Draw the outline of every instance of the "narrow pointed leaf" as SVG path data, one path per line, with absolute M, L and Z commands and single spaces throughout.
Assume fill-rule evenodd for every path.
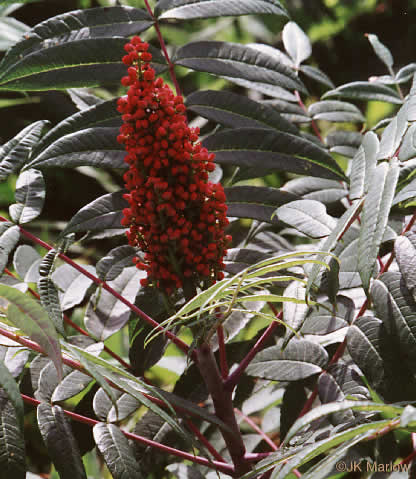
M 404 135 L 408 127 L 408 116 L 407 111 L 408 107 L 408 103 L 405 103 L 400 109 L 396 116 L 393 118 L 384 130 L 381 137 L 379 152 L 378 151 L 377 159 L 389 159 L 396 155 Z
M 66 167 L 87 166 L 117 168 L 125 169 L 126 165 L 124 161 L 125 152 L 116 139 L 119 132 L 119 128 L 109 127 L 97 127 L 93 128 L 88 128 L 61 137 L 44 150 L 29 163 L 26 168 L 34 168 L 41 169 L 47 167 Z
M 347 191 L 339 181 L 310 177 L 299 177 L 285 183 L 282 189 L 305 199 L 318 201 L 326 205 L 338 202 L 339 200 L 347 195 Z
M 287 16 L 287 14 L 279 1 L 275 0 L 181 0 L 159 0 L 156 5 L 155 12 L 159 19 L 171 19 L 186 20 L 191 19 L 230 16 L 235 16 L 251 14 L 273 14 L 281 16 Z
M 62 237 L 71 233 L 85 231 L 100 231 L 113 228 L 117 229 L 121 228 L 121 220 L 123 216 L 123 209 L 128 207 L 128 202 L 123 198 L 124 191 L 103 195 L 84 207 L 74 215 L 63 232 Z
M 346 102 L 334 100 L 327 100 L 325 101 L 315 102 L 308 108 L 308 112 L 314 120 L 324 120 L 334 122 L 364 122 L 365 119 L 360 110 L 353 104 Z
M 28 126 L 19 133 L 12 139 L 0 147 L 0 181 L 4 181 L 9 175 L 18 171 L 27 160 L 33 147 L 39 140 L 42 135 L 43 129 L 49 123 L 46 121 L 38 121 Z
M 286 50 L 289 54 L 297 67 L 312 54 L 312 47 L 310 41 L 308 37 L 303 31 L 296 23 L 291 21 L 286 24 L 283 30 L 282 35 L 283 43 Z
M 37 410 L 38 423 L 40 432 L 45 443 L 49 454 L 61 479 L 85 479 L 87 478 L 77 443 L 74 437 L 69 423 L 65 416 L 61 407 L 57 406 L 52 406 L 46 403 L 40 403 Z
M 394 63 L 393 57 L 389 49 L 378 39 L 377 35 L 371 34 L 366 35 L 374 50 L 379 59 L 384 63 L 390 72 L 392 72 L 392 68 Z
M 361 228 L 358 249 L 359 249 L 358 266 L 364 289 L 368 290 L 370 282 L 375 266 L 380 246 L 385 232 L 398 178 L 399 168 L 396 162 L 387 166 L 386 162 L 378 165 L 373 174 L 363 208 Z
M 345 131 L 341 130 L 336 130 L 331 132 L 326 136 L 325 141 L 329 148 L 330 152 L 341 154 L 348 157 L 353 157 L 358 149 L 362 142 L 362 134 L 358 132 Z
M 332 179 L 345 179 L 344 174 L 332 158 L 324 149 L 309 141 L 291 134 L 267 129 L 247 128 L 241 128 L 219 132 L 204 139 L 204 146 L 216 154 L 216 161 L 221 164 L 230 164 L 247 168 L 256 168 L 272 172 L 281 170 L 295 173 Z
M 60 140 L 61 137 L 90 128 L 101 127 L 120 127 L 122 122 L 121 115 L 117 110 L 117 99 L 107 101 L 93 105 L 83 110 L 72 115 L 59 123 L 46 134 L 37 144 L 32 155 L 32 159 L 36 158 L 40 153 L 55 142 Z
M 93 430 L 94 438 L 98 448 L 102 454 L 107 465 L 114 479 L 142 478 L 142 476 L 139 465 L 135 459 L 133 452 L 127 439 L 116 425 L 100 423 L 95 425 Z
M 246 89 L 257 91 L 271 97 L 277 98 L 283 101 L 290 102 L 297 102 L 296 95 L 287 89 L 280 86 L 276 84 L 272 84 L 259 81 L 252 81 L 237 77 L 231 76 L 221 76 L 226 80 L 239 86 Z M 293 121 L 292 118 L 288 120 Z
M 284 302 L 282 307 L 284 322 L 289 325 L 291 329 L 288 328 L 286 334 L 286 342 L 293 337 L 294 333 L 293 331 L 299 331 L 304 322 L 308 308 L 307 304 L 298 303 Z M 305 289 L 303 285 L 293 281 L 284 291 L 284 296 L 293 297 L 299 300 L 303 300 L 305 297 Z
M 291 90 L 307 91 L 303 85 L 290 68 L 267 55 L 250 47 L 234 43 L 210 41 L 197 42 L 190 43 L 182 47 L 177 51 L 173 61 L 176 64 L 190 68 L 199 71 L 203 71 L 222 76 L 238 78 L 250 81 L 266 83 L 279 86 Z
M 273 221 L 273 214 L 277 206 L 290 202 L 297 198 L 296 196 L 276 188 L 266 187 L 236 186 L 225 189 L 228 209 L 227 212 L 228 216 L 251 218 L 270 223 L 276 222 L 276 217 Z
M 24 171 L 19 175 L 16 185 L 15 198 L 17 203 L 10 206 L 9 210 L 12 220 L 17 223 L 20 224 L 28 223 L 39 216 L 43 208 L 46 192 L 44 179 L 42 173 L 38 170 L 31 169 Z
M 343 85 L 327 92 L 323 95 L 323 99 L 334 97 L 348 98 L 358 100 L 369 100 L 382 101 L 395 104 L 402 104 L 402 100 L 396 91 L 389 87 L 378 83 L 372 82 L 358 81 Z
M 7 316 L 11 323 L 20 329 L 43 348 L 55 365 L 59 377 L 63 377 L 61 354 L 59 340 L 54 326 L 46 312 L 35 300 L 11 287 L 0 284 L 0 296 L 8 301 Z
M 5 478 L 21 479 L 25 479 L 26 475 L 25 446 L 23 434 L 23 430 L 19 425 L 23 420 L 19 417 L 12 402 L 2 389 L 0 389 L 0 475 Z
M 88 331 L 101 340 L 105 340 L 113 334 L 121 329 L 127 322 L 130 316 L 130 309 L 124 304 L 107 291 L 103 290 L 93 296 L 88 306 L 85 317 L 85 324 Z M 145 273 L 138 270 L 134 265 L 127 268 L 113 281 L 108 284 L 126 299 L 132 303 L 134 303 L 135 298 L 140 288 L 140 279 L 144 277 Z
M 20 237 L 20 231 L 18 227 L 13 225 L 9 222 L 5 222 L 0 224 L 0 275 L 2 274 L 8 262 L 10 254 L 18 242 Z
M 186 103 L 189 109 L 208 119 L 222 124 L 229 127 L 251 127 L 270 128 L 295 134 L 297 133 L 297 128 L 279 114 L 273 107 L 259 103 L 244 96 L 227 91 L 198 91 L 193 93 L 187 97 Z
M 273 380 L 284 381 L 294 381 L 308 377 L 321 372 L 326 365 L 328 360 L 328 356 L 324 348 L 314 343 L 301 339 L 294 338 L 288 344 L 286 348 L 282 351 L 281 346 L 273 346 L 264 350 L 257 355 L 247 369 L 247 373 L 252 376 Z
M 330 235 L 336 224 L 336 220 L 327 214 L 325 206 L 320 202 L 313 200 L 296 200 L 282 206 L 275 211 L 277 218 L 295 228 L 305 234 L 313 238 L 321 238 Z
M 406 161 L 412 158 L 416 157 L 416 124 L 412 123 L 409 127 L 404 135 L 398 156 L 400 161 Z
M 372 132 L 367 132 L 363 139 L 362 144 L 352 160 L 350 175 L 350 198 L 353 199 L 361 198 L 364 194 L 368 192 L 368 187 L 375 170 L 379 145 L 378 136 Z
M 323 72 L 319 69 L 315 67 L 313 67 L 309 65 L 301 65 L 299 69 L 302 72 L 307 76 L 312 79 L 330 88 L 335 88 L 335 86 L 331 79 Z
M 89 108 L 93 106 L 104 102 L 104 100 L 94 94 L 89 92 L 88 89 L 78 88 L 74 88 L 72 89 L 68 89 L 67 91 L 72 101 L 77 108 L 77 109 L 81 111 Z

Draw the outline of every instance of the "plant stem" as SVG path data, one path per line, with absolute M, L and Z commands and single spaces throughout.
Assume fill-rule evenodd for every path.
M 187 355 L 189 351 L 189 346 L 170 331 L 166 331 L 154 320 L 143 311 L 126 299 L 106 283 L 94 275 L 62 253 L 57 255 L 65 262 L 85 276 L 92 280 L 95 284 L 99 285 L 128 307 L 132 311 L 145 321 L 155 329 L 162 332 L 181 350 Z M 51 245 L 50 245 L 26 230 L 23 227 L 19 226 L 21 234 L 35 243 L 48 250 L 54 249 Z M 8 221 L 5 217 L 0 216 L 0 221 Z M 189 353 L 194 356 L 194 352 Z
M 311 120 L 311 124 L 313 131 L 314 129 L 315 134 L 322 143 L 324 143 L 324 141 L 320 132 L 314 120 Z M 300 95 L 298 91 L 296 90 L 294 93 L 297 99 L 300 106 L 303 110 L 306 114 L 307 113 L 307 109 L 302 100 Z
M 176 456 L 213 469 L 217 470 L 226 474 L 234 475 L 234 467 L 224 462 L 212 461 L 203 457 L 198 456 L 165 445 L 152 440 L 126 431 L 120 428 L 121 432 L 128 438 L 140 443 L 168 454 L 171 454 Z M 71 418 L 76 421 L 93 427 L 101 422 L 96 420 L 80 415 L 64 409 L 63 412 Z M 36 406 L 40 405 L 40 401 L 25 395 L 21 394 L 23 400 L 27 403 Z
M 166 45 L 162 36 L 158 20 L 155 16 L 153 11 L 149 4 L 148 0 L 144 0 L 146 8 L 148 12 L 154 21 L 154 25 L 159 41 L 162 51 L 165 57 L 168 64 L 169 69 L 169 73 L 176 90 L 176 95 L 181 95 L 181 90 L 174 71 L 174 65 L 171 61 L 170 57 L 167 51 Z
M 252 429 L 260 435 L 263 439 L 271 448 L 274 451 L 278 450 L 277 446 L 264 431 L 257 426 L 252 420 L 241 411 L 235 407 L 234 411 L 243 418 L 244 421 L 251 426 Z
M 225 462 L 223 458 L 218 452 L 215 448 L 200 431 L 195 425 L 193 422 L 188 419 L 187 418 L 186 423 L 189 428 L 194 434 L 198 439 L 206 448 L 212 455 L 214 458 L 221 462 Z
M 258 352 L 263 348 L 264 344 L 270 337 L 278 326 L 278 322 L 273 321 L 268 327 L 252 348 L 231 375 L 227 379 L 224 384 L 225 389 L 228 391 L 232 391 L 237 384 L 240 378 L 249 364 Z M 281 312 L 278 315 L 279 320 L 282 316 Z
M 227 425 L 229 429 L 221 429 L 221 432 L 230 454 L 235 468 L 235 474 L 239 477 L 250 471 L 251 467 L 244 457 L 246 451 L 238 425 L 235 416 L 232 401 L 232 392 L 226 389 L 219 370 L 212 350 L 208 343 L 203 343 L 197 351 L 198 359 L 198 366 L 202 377 L 212 398 L 216 415 L 220 419 Z

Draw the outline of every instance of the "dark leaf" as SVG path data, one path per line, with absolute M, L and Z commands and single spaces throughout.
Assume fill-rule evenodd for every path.
M 284 118 L 272 107 L 268 105 L 259 103 L 244 96 L 227 91 L 198 91 L 193 93 L 187 97 L 186 103 L 189 109 L 208 119 L 229 127 L 251 127 L 270 128 L 295 134 L 297 133 L 297 128 Z
M 123 245 L 113 249 L 97 263 L 96 268 L 98 277 L 104 281 L 110 281 L 115 279 L 118 275 L 122 273 L 123 269 L 133 264 L 133 258 L 138 255 L 136 249 L 128 245 Z
M 117 400 L 117 410 L 113 405 L 109 410 L 107 418 L 108 422 L 122 421 L 132 414 L 141 406 L 140 402 L 128 394 L 124 393 Z
M 275 60 L 270 56 L 263 53 L 253 48 L 235 43 L 209 41 L 198 42 L 190 43 L 180 48 L 173 59 L 174 63 L 183 66 L 199 71 L 203 71 L 226 77 L 237 78 L 255 82 L 267 83 L 291 90 L 297 90 L 305 92 L 305 88 L 293 71 L 285 65 Z
M 84 207 L 74 215 L 61 235 L 64 236 L 70 233 L 85 231 L 100 231 L 111 228 L 120 228 L 123 215 L 123 209 L 128 208 L 128 202 L 122 197 L 126 192 L 122 190 L 114 193 L 103 195 Z
M 247 369 L 247 373 L 252 376 L 273 380 L 284 381 L 297 381 L 321 372 L 327 363 L 328 356 L 325 350 L 319 345 L 306 340 L 293 338 L 283 351 L 280 346 L 273 346 L 264 350 L 257 355 Z
M 319 69 L 318 68 L 307 65 L 301 65 L 299 70 L 312 79 L 330 88 L 335 88 L 335 86 L 329 77 L 323 72 Z
M 45 190 L 45 184 L 43 176 L 40 170 L 30 169 L 23 172 L 19 176 L 16 185 L 15 198 L 17 202 L 9 207 L 10 216 L 15 223 L 23 224 L 31 221 L 39 216 L 43 208 L 46 193 Z
M 61 479 L 85 479 L 87 478 L 79 450 L 74 437 L 69 423 L 64 414 L 63 410 L 58 406 L 52 406 L 46 403 L 40 403 L 37 410 L 38 425 L 49 454 Z
M 75 106 L 81 111 L 89 108 L 93 106 L 104 102 L 104 100 L 97 96 L 91 93 L 89 93 L 87 89 L 77 88 L 72 89 L 68 89 L 67 92 Z
M 322 98 L 340 97 L 358 100 L 369 100 L 382 101 L 395 104 L 402 104 L 402 100 L 396 91 L 387 86 L 374 82 L 357 81 L 343 85 L 325 93 Z
M 284 99 L 277 99 L 275 100 L 264 100 L 263 103 L 271 106 L 281 114 L 285 118 L 289 121 L 293 123 L 308 123 L 312 120 L 308 115 L 298 104 L 294 103 L 289 103 L 296 100 L 292 100 L 284 101 Z
M 51 278 L 47 277 L 41 277 L 38 282 L 38 291 L 40 296 L 40 300 L 42 305 L 46 310 L 56 329 L 60 334 L 64 336 L 66 335 L 63 323 L 63 315 L 62 310 L 60 305 L 59 294 L 55 284 Z
M 71 133 L 58 139 L 32 160 L 26 168 L 35 168 L 40 169 L 48 167 L 68 167 L 85 166 L 104 167 L 125 169 L 126 165 L 124 161 L 125 152 L 117 141 L 116 138 L 119 132 L 119 128 L 109 127 L 97 127 L 93 128 L 87 128 L 77 132 Z
M 345 102 L 333 100 L 314 102 L 308 109 L 308 112 L 314 120 L 324 120 L 334 122 L 364 122 L 365 119 L 360 110 L 353 104 Z
M 23 434 L 23 430 L 18 426 L 22 419 L 18 415 L 11 401 L 2 389 L 0 389 L 0 475 L 2 478 L 25 479 L 26 475 L 25 444 Z
M 113 405 L 111 400 L 106 393 L 101 387 L 94 395 L 93 404 L 94 411 L 98 419 L 102 421 L 107 421 L 107 416 L 110 410 Z M 114 398 L 118 399 L 123 393 L 119 390 L 113 389 Z
M 9 175 L 18 171 L 24 164 L 27 160 L 33 147 L 39 140 L 42 135 L 43 129 L 49 123 L 45 121 L 38 121 L 28 126 L 19 133 L 12 139 L 0 147 L 0 181 L 4 181 Z
M 302 410 L 307 398 L 304 385 L 300 382 L 289 383 L 285 390 L 281 407 L 280 430 L 280 436 L 283 440 L 287 433 L 297 419 Z
M 87 388 L 93 380 L 90 376 L 77 370 L 76 370 L 69 373 L 58 385 L 52 394 L 51 401 L 54 402 L 64 401 L 78 394 Z
M 310 177 L 299 177 L 285 183 L 282 189 L 305 199 L 317 201 L 326 205 L 338 202 L 341 198 L 345 197 L 348 193 L 347 189 L 343 188 L 339 181 Z
M 276 188 L 268 187 L 235 186 L 225 189 L 228 209 L 227 214 L 233 217 L 240 217 L 251 218 L 269 223 L 275 223 L 276 219 L 273 220 L 272 216 L 277 206 L 290 202 L 297 198 L 295 195 Z
M 316 307 L 310 308 L 304 321 L 301 330 L 302 335 L 310 334 L 325 335 L 347 326 L 351 320 L 351 317 L 355 307 L 353 302 L 348 298 L 337 296 L 337 311 L 332 313 L 329 311 L 331 307 L 330 303 L 325 303 L 329 310 Z
M 1 401 L 3 393 L 14 409 L 15 412 L 16 422 L 20 433 L 23 437 L 24 431 L 24 407 L 22 397 L 21 397 L 19 388 L 12 375 L 8 368 L 2 360 L 0 360 L 0 403 Z M 6 452 L 7 455 L 7 450 L 5 451 L 0 448 L 0 456 Z M 0 462 L 1 465 L 1 459 Z
M 108 468 L 115 479 L 124 479 L 131 478 L 140 479 L 142 476 L 139 465 L 135 459 L 128 440 L 116 425 L 100 423 L 95 425 L 93 431 L 95 440 L 98 448 L 103 456 Z
M 281 4 L 278 0 L 199 0 L 159 0 L 156 5 L 155 12 L 159 19 L 175 19 L 184 20 L 200 18 L 246 15 L 249 14 L 273 14 L 281 16 L 287 16 L 286 12 Z
M 246 168 L 250 167 L 263 169 L 271 172 L 280 170 L 332 179 L 345 179 L 342 171 L 326 151 L 309 141 L 287 133 L 274 131 L 268 129 L 246 128 L 240 128 L 217 133 L 206 138 L 203 143 L 208 149 L 216 154 L 216 161 L 221 164 L 231 164 Z

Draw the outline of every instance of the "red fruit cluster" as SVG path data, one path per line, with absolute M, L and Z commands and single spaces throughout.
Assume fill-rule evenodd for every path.
M 127 234 L 130 245 L 140 248 L 144 253 L 144 258 L 135 258 L 136 267 L 147 272 L 147 278 L 141 281 L 144 286 L 151 284 L 163 290 L 169 295 L 189 282 L 193 287 L 209 285 L 223 277 L 223 258 L 226 253 L 226 247 L 232 238 L 223 232 L 227 225 L 225 195 L 222 186 L 208 181 L 208 173 L 214 170 L 213 156 L 198 142 L 199 128 L 189 128 L 185 114 L 186 110 L 182 96 L 175 96 L 169 86 L 160 78 L 155 79 L 155 71 L 148 65 L 152 58 L 147 45 L 137 36 L 124 46 L 126 53 L 122 61 L 128 68 L 128 75 L 122 78 L 121 83 L 129 87 L 127 95 L 118 100 L 118 110 L 122 115 L 123 123 L 117 141 L 125 145 L 127 153 L 125 160 L 129 166 L 124 178 L 128 193 L 124 196 L 130 206 L 123 211 L 122 225 L 130 228 Z

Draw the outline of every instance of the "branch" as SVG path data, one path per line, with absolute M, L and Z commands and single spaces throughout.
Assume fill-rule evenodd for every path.
M 181 95 L 181 90 L 174 71 L 174 65 L 171 61 L 170 57 L 167 51 L 166 45 L 162 36 L 158 20 L 155 16 L 153 11 L 149 5 L 148 0 L 144 0 L 147 10 L 154 22 L 154 26 L 157 34 L 162 51 L 167 61 L 169 69 L 169 73 L 176 90 L 176 95 Z
M 189 346 L 179 338 L 171 332 L 166 330 L 162 327 L 157 322 L 136 306 L 122 296 L 105 282 L 100 279 L 72 260 L 63 253 L 59 253 L 58 256 L 65 262 L 85 276 L 92 280 L 95 284 L 99 285 L 127 306 L 132 311 L 156 330 L 163 332 L 176 346 L 186 354 L 189 354 Z M 51 245 L 50 245 L 26 230 L 23 227 L 19 226 L 21 234 L 35 243 L 48 250 L 54 249 Z M 5 217 L 0 216 L 0 221 L 8 221 Z M 193 350 L 190 354 L 195 358 L 195 353 Z
M 165 453 L 174 455 L 181 458 L 219 471 L 230 475 L 234 475 L 234 467 L 224 462 L 214 461 L 170 447 L 147 438 L 126 431 L 120 428 L 121 432 L 129 439 L 131 439 L 137 442 L 154 448 Z M 99 421 L 80 415 L 64 409 L 63 412 L 75 421 L 94 427 Z M 36 406 L 40 405 L 40 401 L 25 395 L 21 394 L 23 400 L 27 403 Z

